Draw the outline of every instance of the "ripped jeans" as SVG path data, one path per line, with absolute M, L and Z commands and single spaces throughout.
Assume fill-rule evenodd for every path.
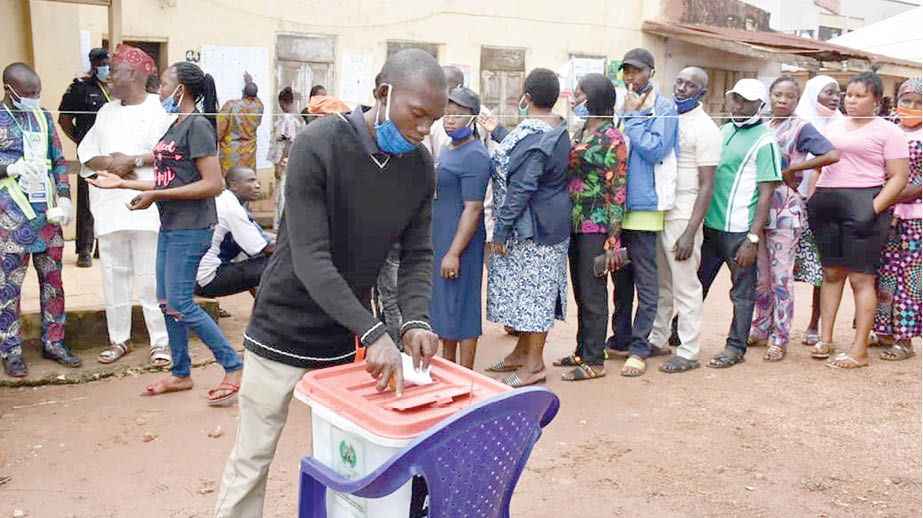
M 160 230 L 158 239 L 156 269 L 157 279 L 157 298 L 164 313 L 173 361 L 172 374 L 176 377 L 189 377 L 191 368 L 188 350 L 188 333 L 190 328 L 209 347 L 219 364 L 223 366 L 227 373 L 242 369 L 242 360 L 223 335 L 218 325 L 195 301 L 194 293 L 199 262 L 211 244 L 213 229 L 206 228 L 183 230 Z

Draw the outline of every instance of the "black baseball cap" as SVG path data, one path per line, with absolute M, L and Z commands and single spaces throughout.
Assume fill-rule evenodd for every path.
M 472 90 L 464 86 L 460 86 L 452 89 L 448 96 L 448 100 L 463 107 L 470 109 L 476 116 L 480 111 L 480 103 L 479 96 Z
M 93 48 L 89 53 L 89 60 L 94 61 L 106 59 L 109 57 L 107 48 Z
M 654 57 L 648 50 L 641 48 L 636 48 L 627 52 L 624 56 L 621 64 L 620 69 L 626 65 L 630 65 L 638 68 L 645 67 L 649 69 L 654 69 Z

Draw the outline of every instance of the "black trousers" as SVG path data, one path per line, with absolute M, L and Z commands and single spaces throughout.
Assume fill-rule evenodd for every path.
M 203 287 L 197 285 L 195 294 L 205 297 L 214 298 L 227 296 L 247 291 L 258 286 L 264 269 L 268 263 L 270 256 L 262 254 L 242 261 L 224 264 L 219 267 L 213 280 Z
M 84 178 L 78 175 L 77 180 L 76 223 L 76 240 L 75 238 L 76 251 L 78 254 L 82 253 L 91 254 L 95 240 L 94 229 L 94 219 L 90 210 L 89 199 L 89 186 Z
M 607 283 L 609 274 L 599 277 L 595 276 L 593 270 L 594 258 L 603 253 L 607 234 L 572 234 L 569 248 L 570 273 L 577 307 L 577 317 L 578 325 L 576 354 L 590 365 L 599 366 L 604 365 L 608 312 L 608 294 Z

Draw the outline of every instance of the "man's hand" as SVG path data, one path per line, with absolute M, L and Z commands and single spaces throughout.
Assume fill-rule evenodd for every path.
M 647 90 L 649 91 L 639 95 L 633 91 L 628 91 L 623 107 L 623 111 L 627 113 L 637 111 L 643 106 L 648 96 L 653 90 Z
M 141 210 L 146 209 L 152 205 L 155 200 L 155 195 L 156 191 L 145 191 L 138 195 L 129 202 L 128 207 L 131 210 Z
M 746 268 L 752 265 L 756 259 L 757 253 L 757 245 L 751 242 L 745 238 L 744 242 L 739 246 L 735 254 L 735 261 L 738 266 L 742 268 Z
M 695 232 L 687 228 L 677 240 L 672 249 L 673 252 L 677 261 L 684 261 L 691 257 L 694 248 L 695 240 Z
M 97 176 L 86 180 L 89 184 L 102 189 L 111 189 L 122 188 L 124 184 L 124 180 L 120 177 L 114 174 L 100 172 Z
M 491 114 L 487 115 L 483 114 L 479 114 L 477 118 L 477 122 L 482 126 L 491 134 L 500 124 L 499 118 L 495 115 Z
M 415 369 L 425 369 L 429 366 L 430 360 L 438 350 L 439 342 L 438 336 L 434 332 L 419 328 L 413 328 L 403 333 L 402 340 L 409 350 L 413 359 L 413 365 Z
M 386 390 L 392 380 L 394 388 L 398 397 L 402 395 L 404 384 L 402 373 L 402 362 L 400 353 L 389 335 L 385 333 L 367 348 L 365 359 L 367 372 L 377 381 L 376 388 L 379 392 Z
M 118 152 L 110 154 L 111 160 L 108 168 L 108 172 L 117 175 L 121 177 L 125 177 L 134 171 L 135 159 L 134 157 L 128 156 Z
M 440 270 L 442 278 L 447 279 L 457 279 L 460 275 L 460 256 L 449 254 L 447 253 L 442 259 Z
M 797 191 L 799 186 L 795 174 L 796 172 L 787 168 L 782 171 L 782 175 L 783 181 L 787 186 L 796 191 Z
M 249 72 L 245 71 L 244 76 L 245 85 L 246 84 L 253 83 L 253 79 Z

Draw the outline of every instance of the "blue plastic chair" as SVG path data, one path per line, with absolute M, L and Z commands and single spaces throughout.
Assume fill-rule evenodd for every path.
M 311 456 L 302 458 L 299 511 L 299 518 L 326 518 L 326 489 L 367 498 L 383 498 L 398 489 L 415 475 L 425 476 L 429 493 L 429 517 L 509 517 L 510 500 L 519 477 L 543 428 L 555 417 L 559 407 L 559 398 L 547 388 L 527 387 L 498 395 L 453 415 L 410 443 L 387 462 L 362 479 L 347 480 Z

